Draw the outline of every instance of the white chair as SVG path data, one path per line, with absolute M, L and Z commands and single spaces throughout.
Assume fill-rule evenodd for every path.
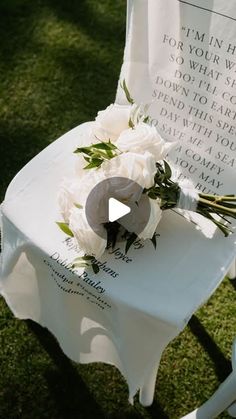
M 157 106 L 163 109 L 163 94 L 169 93 L 171 82 L 176 84 L 184 82 L 184 75 L 192 83 L 198 84 L 194 72 L 185 73 L 187 67 L 180 61 L 188 55 L 180 57 L 180 53 L 185 49 L 186 42 L 181 35 L 181 30 L 186 31 L 186 27 L 195 27 L 202 12 L 210 14 L 210 9 L 218 13 L 213 2 L 207 11 L 207 5 L 197 1 L 189 2 L 178 2 L 184 4 L 179 4 L 171 2 L 152 1 L 144 2 L 137 0 L 127 0 L 127 15 L 126 48 L 120 80 L 125 79 L 130 87 L 134 97 L 139 101 L 148 97 L 146 92 L 154 91 L 155 87 L 155 71 L 161 69 L 158 82 L 163 86 L 165 79 L 165 74 L 171 74 L 171 68 L 166 55 L 161 50 L 160 43 L 165 42 L 170 51 L 176 53 L 176 64 L 178 56 L 180 65 L 167 80 L 166 87 L 160 92 L 160 99 L 155 103 L 154 120 L 159 119 L 159 126 L 166 122 L 164 116 L 168 115 L 167 110 L 158 112 Z M 236 417 L 236 381 L 236 340 L 233 346 L 232 361 L 233 371 L 230 375 L 221 385 L 214 395 L 203 405 L 183 418 L 190 419 L 212 419 L 228 408 L 228 412 L 232 417 Z M 227 274 L 230 279 L 234 279 L 236 275 L 236 259 L 234 259 Z M 209 19 L 204 16 L 202 23 L 203 30 L 208 30 L 207 26 Z M 122 90 L 118 87 L 117 100 L 123 102 Z M 176 70 L 178 77 L 182 74 L 181 81 L 173 77 Z M 181 98 L 180 93 L 174 94 L 172 90 L 171 94 L 176 98 Z M 206 115 L 208 108 L 201 107 L 201 111 Z M 189 176 L 188 172 L 182 164 L 183 173 Z M 202 45 L 195 44 L 195 48 L 203 50 Z M 231 14 L 233 2 L 226 13 Z M 229 35 L 235 32 L 233 24 Z M 236 174 L 232 172 L 234 183 L 236 180 Z M 196 30 L 192 32 L 196 42 Z M 176 36 L 176 30 L 179 26 L 178 38 Z M 171 60 L 174 69 L 173 58 L 173 54 Z M 200 181 L 196 178 L 196 185 Z M 168 137 L 164 131 L 163 136 Z M 227 76 L 226 70 L 223 76 Z M 175 111 L 172 106 L 171 112 Z M 184 161 L 188 160 L 185 155 Z M 180 158 L 175 160 L 181 162 Z M 229 18 L 227 24 L 230 25 Z M 173 161 L 176 156 L 172 156 Z M 195 177 L 194 173 L 191 178 Z
M 99 361 L 115 364 L 127 380 L 131 403 L 136 390 L 140 388 L 140 400 L 143 405 L 151 405 L 153 398 L 157 368 L 164 348 L 186 325 L 193 312 L 210 297 L 229 269 L 236 255 L 234 235 L 226 239 L 212 227 L 213 239 L 208 238 L 175 212 L 166 212 L 157 229 L 160 236 L 156 253 L 150 243 L 140 250 L 132 248 L 129 254 L 132 261 L 130 265 L 121 263 L 107 252 L 101 262 L 106 268 L 96 276 L 74 272 L 70 264 L 77 252 L 72 243 L 65 240 L 55 223 L 58 219 L 57 191 L 63 175 L 71 175 L 76 156 L 72 153 L 78 145 L 85 143 L 92 125 L 88 122 L 67 133 L 44 150 L 23 168 L 9 186 L 1 211 L 3 234 L 3 250 L 0 277 L 0 291 L 17 318 L 30 318 L 48 328 L 57 338 L 64 352 L 74 361 L 85 363 Z M 149 102 L 151 97 L 160 99 L 152 103 L 150 110 L 153 120 L 163 132 L 163 136 L 171 140 L 186 136 L 182 141 L 183 147 L 169 156 L 180 168 L 183 173 L 189 175 L 191 165 L 191 176 L 195 182 L 199 181 L 199 168 L 201 164 L 193 159 L 206 157 L 201 148 L 201 138 L 195 133 L 192 143 L 188 143 L 192 123 L 183 130 L 178 115 L 184 116 L 183 108 L 191 105 L 192 96 L 186 89 L 182 89 L 183 98 L 171 82 L 173 71 L 172 54 L 181 48 L 181 36 L 187 33 L 183 25 L 198 22 L 200 9 L 196 8 L 195 14 L 190 13 L 187 2 L 168 0 L 135 0 L 128 4 L 128 20 L 129 24 L 124 61 L 121 72 L 121 80 L 125 78 L 131 92 L 137 102 Z M 218 161 L 213 152 L 207 166 L 201 180 L 201 187 L 211 186 L 212 192 L 236 193 L 234 168 Z M 182 59 L 175 56 L 175 70 L 187 75 L 186 63 L 178 64 Z M 165 33 L 179 42 L 163 40 L 162 24 L 165 24 Z M 125 98 L 119 87 L 116 102 L 123 103 Z M 203 15 L 202 20 L 207 29 L 209 25 L 209 16 Z M 191 122 L 198 121 L 198 116 L 191 115 Z M 188 144 L 191 156 L 186 156 L 186 144 Z M 233 152 L 229 152 L 228 160 L 233 158 Z M 212 20 L 219 16 L 215 14 Z

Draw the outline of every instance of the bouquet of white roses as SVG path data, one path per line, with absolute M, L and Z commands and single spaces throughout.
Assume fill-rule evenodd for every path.
M 125 106 L 113 104 L 103 111 L 99 112 L 94 122 L 88 145 L 77 148 L 74 152 L 78 155 L 77 168 L 78 176 L 71 180 L 65 180 L 59 193 L 59 204 L 64 221 L 57 223 L 64 232 L 75 239 L 84 254 L 74 262 L 79 266 L 91 266 L 96 274 L 99 270 L 96 261 L 109 246 L 114 246 L 120 234 L 126 241 L 126 252 L 138 237 L 145 240 L 150 239 L 155 246 L 155 232 L 163 211 L 168 209 L 179 208 L 198 213 L 210 220 L 227 236 L 231 232 L 228 217 L 236 218 L 236 197 L 232 195 L 221 196 L 198 193 L 190 180 L 178 181 L 174 179 L 171 168 L 165 159 L 168 152 L 173 147 L 173 143 L 164 141 L 155 127 L 150 125 L 146 107 L 136 105 L 131 97 L 124 80 L 122 86 L 129 104 Z M 97 183 L 114 176 L 124 177 L 132 180 L 141 186 L 143 195 L 147 195 L 150 203 L 150 216 L 147 224 L 141 233 L 136 221 L 124 229 L 117 221 L 112 223 L 104 220 L 103 201 L 103 196 L 98 196 L 97 229 L 92 229 L 88 222 L 85 211 L 86 201 L 91 191 Z M 140 195 L 137 200 L 137 206 L 142 198 Z M 125 203 L 126 196 L 123 192 L 122 197 Z M 138 220 L 139 225 L 143 220 Z

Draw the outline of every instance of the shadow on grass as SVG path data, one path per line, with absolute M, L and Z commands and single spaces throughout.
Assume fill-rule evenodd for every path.
M 166 415 L 161 406 L 159 402 L 155 400 L 151 406 L 146 408 L 146 410 L 151 418 L 156 419 L 156 418 L 161 419 L 170 419 L 169 416 Z
M 236 291 L 236 278 L 232 279 L 229 279 L 230 284 L 231 284 L 235 291 Z
M 83 0 L 79 1 L 75 0 L 46 0 L 47 5 L 61 22 L 68 22 L 74 24 L 77 29 L 79 34 L 86 34 L 86 49 L 81 48 L 79 37 L 77 43 L 69 44 L 67 48 L 52 49 L 52 54 L 55 54 L 55 60 L 66 76 L 68 85 L 70 84 L 68 91 L 68 101 L 71 94 L 78 102 L 83 104 L 84 109 L 91 109 L 93 118 L 98 110 L 102 109 L 114 100 L 123 56 L 123 51 L 125 43 L 125 18 L 126 4 L 124 0 L 120 0 L 116 2 L 104 2 L 88 1 Z M 123 13 L 119 12 L 123 9 Z M 114 11 L 114 15 L 110 13 Z
M 34 334 L 41 345 L 47 353 L 55 365 L 56 369 L 48 371 L 45 377 L 48 383 L 49 390 L 57 408 L 60 419 L 90 418 L 103 419 L 138 419 L 143 417 L 134 405 L 133 411 L 127 412 L 115 412 L 107 415 L 103 413 L 100 407 L 92 395 L 70 359 L 64 354 L 57 341 L 49 331 L 38 324 L 30 320 L 25 320 L 30 331 Z M 153 404 L 149 407 L 145 408 L 149 418 L 170 419 L 164 412 L 158 401 L 154 400 Z
M 1 170 L 0 201 L 2 201 L 4 193 L 9 183 L 19 170 L 40 151 L 48 144 L 42 130 L 38 126 L 38 130 L 29 126 L 27 127 L 20 123 L 8 121 L 2 121 L 0 124 L 0 142 Z
M 50 142 L 80 123 L 93 119 L 97 112 L 114 100 L 123 53 L 123 47 L 125 36 L 125 0 L 120 0 L 116 3 L 111 2 L 102 2 L 79 0 L 44 0 L 33 3 L 29 0 L 2 0 L 0 4 L 0 81 L 3 85 L 2 96 L 3 107 L 0 114 L 1 120 L 0 133 L 1 176 L 0 199 L 1 201 L 9 181 L 27 162 Z M 40 39 L 42 21 L 50 22 L 49 28 L 45 27 L 45 38 Z M 61 31 L 57 38 L 53 31 L 61 25 Z M 67 21 L 75 25 L 71 28 L 66 25 Z M 82 37 L 86 32 L 86 40 Z M 56 22 L 52 19 L 56 16 Z
M 36 11 L 37 9 L 31 0 L 1 0 L 0 5 L 0 35 L 1 39 L 0 48 L 1 66 L 5 73 L 15 67 L 16 59 L 20 58 L 21 53 L 27 48 L 31 40 L 34 29 L 37 16 Z
M 7 60 L 8 67 L 15 54 L 19 53 L 27 47 L 32 41 L 32 36 L 39 17 L 43 9 L 49 9 L 63 22 L 68 22 L 73 24 L 80 30 L 103 47 L 107 46 L 112 49 L 115 47 L 119 49 L 124 42 L 125 38 L 125 20 L 126 4 L 125 0 L 120 0 L 115 4 L 101 3 L 99 7 L 96 1 L 76 0 L 44 0 L 38 4 L 34 3 L 30 0 L 1 0 L 0 7 L 0 34 L 1 38 L 0 51 Z M 114 11 L 114 15 L 111 15 L 111 11 Z M 123 13 L 119 12 L 123 9 Z
M 231 372 L 232 370 L 231 366 L 231 362 L 225 357 L 217 345 L 208 333 L 197 317 L 193 315 L 188 325 L 191 331 L 196 337 L 211 359 L 214 363 L 215 372 L 220 382 L 223 382 L 226 378 Z
M 61 73 L 63 72 L 64 86 L 61 87 L 57 94 L 59 106 L 68 112 L 70 106 L 73 114 L 77 107 L 79 115 L 78 122 L 85 122 L 94 118 L 99 110 L 104 108 L 114 101 L 121 62 L 119 55 L 112 61 L 112 55 L 106 63 L 106 58 L 103 59 L 103 54 L 97 54 L 95 50 L 89 51 L 79 47 L 71 46 L 66 49 L 52 49 L 52 56 Z
M 51 7 L 51 8 L 61 20 L 70 22 L 83 29 L 84 33 L 85 33 L 92 38 L 97 39 L 102 43 L 106 42 L 110 43 L 111 42 L 120 45 L 121 40 L 124 39 L 125 29 L 124 18 L 126 10 L 126 4 L 125 0 L 116 0 L 116 2 L 112 1 L 108 5 L 108 2 L 101 2 L 82 0 L 46 0 L 46 4 Z M 112 11 L 123 10 L 123 14 L 115 14 L 120 17 L 115 19 L 111 12 Z
M 101 410 L 101 409 L 91 394 L 86 385 L 81 378 L 73 364 L 65 355 L 58 344 L 56 340 L 47 329 L 42 328 L 41 326 L 31 320 L 27 320 L 26 322 L 29 329 L 37 338 L 40 343 L 52 360 L 57 368 L 57 370 L 52 370 L 47 372 L 46 377 L 51 394 L 58 407 L 58 411 L 60 419 L 91 418 L 105 419 L 105 417 Z
M 134 406 L 133 411 L 127 412 L 116 412 L 108 414 L 104 414 L 101 408 L 91 394 L 89 390 L 79 374 L 76 368 L 67 356 L 64 354 L 57 341 L 49 331 L 38 324 L 30 320 L 25 320 L 30 331 L 34 334 L 41 345 L 47 353 L 55 365 L 56 369 L 48 371 L 45 376 L 48 383 L 50 393 L 58 409 L 58 418 L 63 419 L 86 419 L 90 418 L 103 419 L 139 419 L 143 417 L 138 410 Z M 154 400 L 153 405 L 145 409 L 150 418 L 169 419 L 162 409 L 159 403 Z
M 91 93 L 95 90 L 99 99 L 100 95 L 106 97 L 110 89 L 106 104 L 111 102 L 111 86 L 113 94 L 113 100 L 117 85 L 125 42 L 125 0 L 119 0 L 117 4 L 112 5 L 106 3 L 97 7 L 97 1 L 73 0 L 45 0 L 35 4 L 28 0 L 3 0 L 0 4 L 0 34 L 1 38 L 0 51 L 1 62 L 0 69 L 4 74 L 15 72 L 18 65 L 34 66 L 36 58 L 40 58 L 41 52 L 45 52 L 48 47 L 47 42 L 35 36 L 35 29 L 42 30 L 40 21 L 49 19 L 53 24 L 62 26 L 67 22 L 74 24 L 76 30 L 71 33 L 65 24 L 65 37 L 61 53 L 59 52 L 56 37 L 54 46 L 48 49 L 49 60 L 53 61 L 59 53 L 65 72 L 70 71 L 76 79 L 82 72 L 83 78 L 80 88 L 85 89 L 87 84 L 87 91 Z M 80 55 L 78 51 L 85 53 L 86 49 L 87 59 L 80 60 Z M 71 46 L 70 41 L 75 48 L 74 54 L 70 54 Z M 89 38 L 85 41 L 80 37 L 84 33 Z M 54 14 L 59 22 L 53 22 Z M 53 43 L 54 38 L 49 34 L 50 41 Z M 45 71 L 45 77 L 48 77 L 44 67 L 41 72 Z M 60 40 L 63 36 L 63 31 L 59 35 Z M 104 83 L 100 77 L 102 73 Z M 110 14 L 114 9 L 114 15 Z M 94 100 L 89 103 L 93 104 Z

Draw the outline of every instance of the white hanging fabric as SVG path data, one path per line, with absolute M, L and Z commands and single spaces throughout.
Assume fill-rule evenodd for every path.
M 199 191 L 210 193 L 234 193 L 236 185 L 236 130 L 235 126 L 236 114 L 236 81 L 235 77 L 236 59 L 235 33 L 236 29 L 236 13 L 235 4 L 232 0 L 223 5 L 220 0 L 196 0 L 188 2 L 181 0 L 168 0 L 164 3 L 160 0 L 131 0 L 128 2 L 129 24 L 124 59 L 120 77 L 120 81 L 125 79 L 131 93 L 137 103 L 150 104 L 149 112 L 152 117 L 152 123 L 157 126 L 164 139 L 180 142 L 170 156 L 171 161 L 176 164 L 184 176 L 191 177 Z M 125 103 L 125 97 L 119 82 L 116 99 L 118 103 Z

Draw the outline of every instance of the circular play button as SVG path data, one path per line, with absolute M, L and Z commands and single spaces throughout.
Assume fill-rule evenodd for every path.
M 135 232 L 137 236 L 144 230 L 149 220 L 151 208 L 149 199 L 147 195 L 143 193 L 143 188 L 137 183 L 132 180 L 125 177 L 111 177 L 99 182 L 90 192 L 87 199 L 85 207 L 86 217 L 89 224 L 95 233 L 106 239 L 106 230 L 100 226 L 109 223 L 117 222 L 130 232 Z

